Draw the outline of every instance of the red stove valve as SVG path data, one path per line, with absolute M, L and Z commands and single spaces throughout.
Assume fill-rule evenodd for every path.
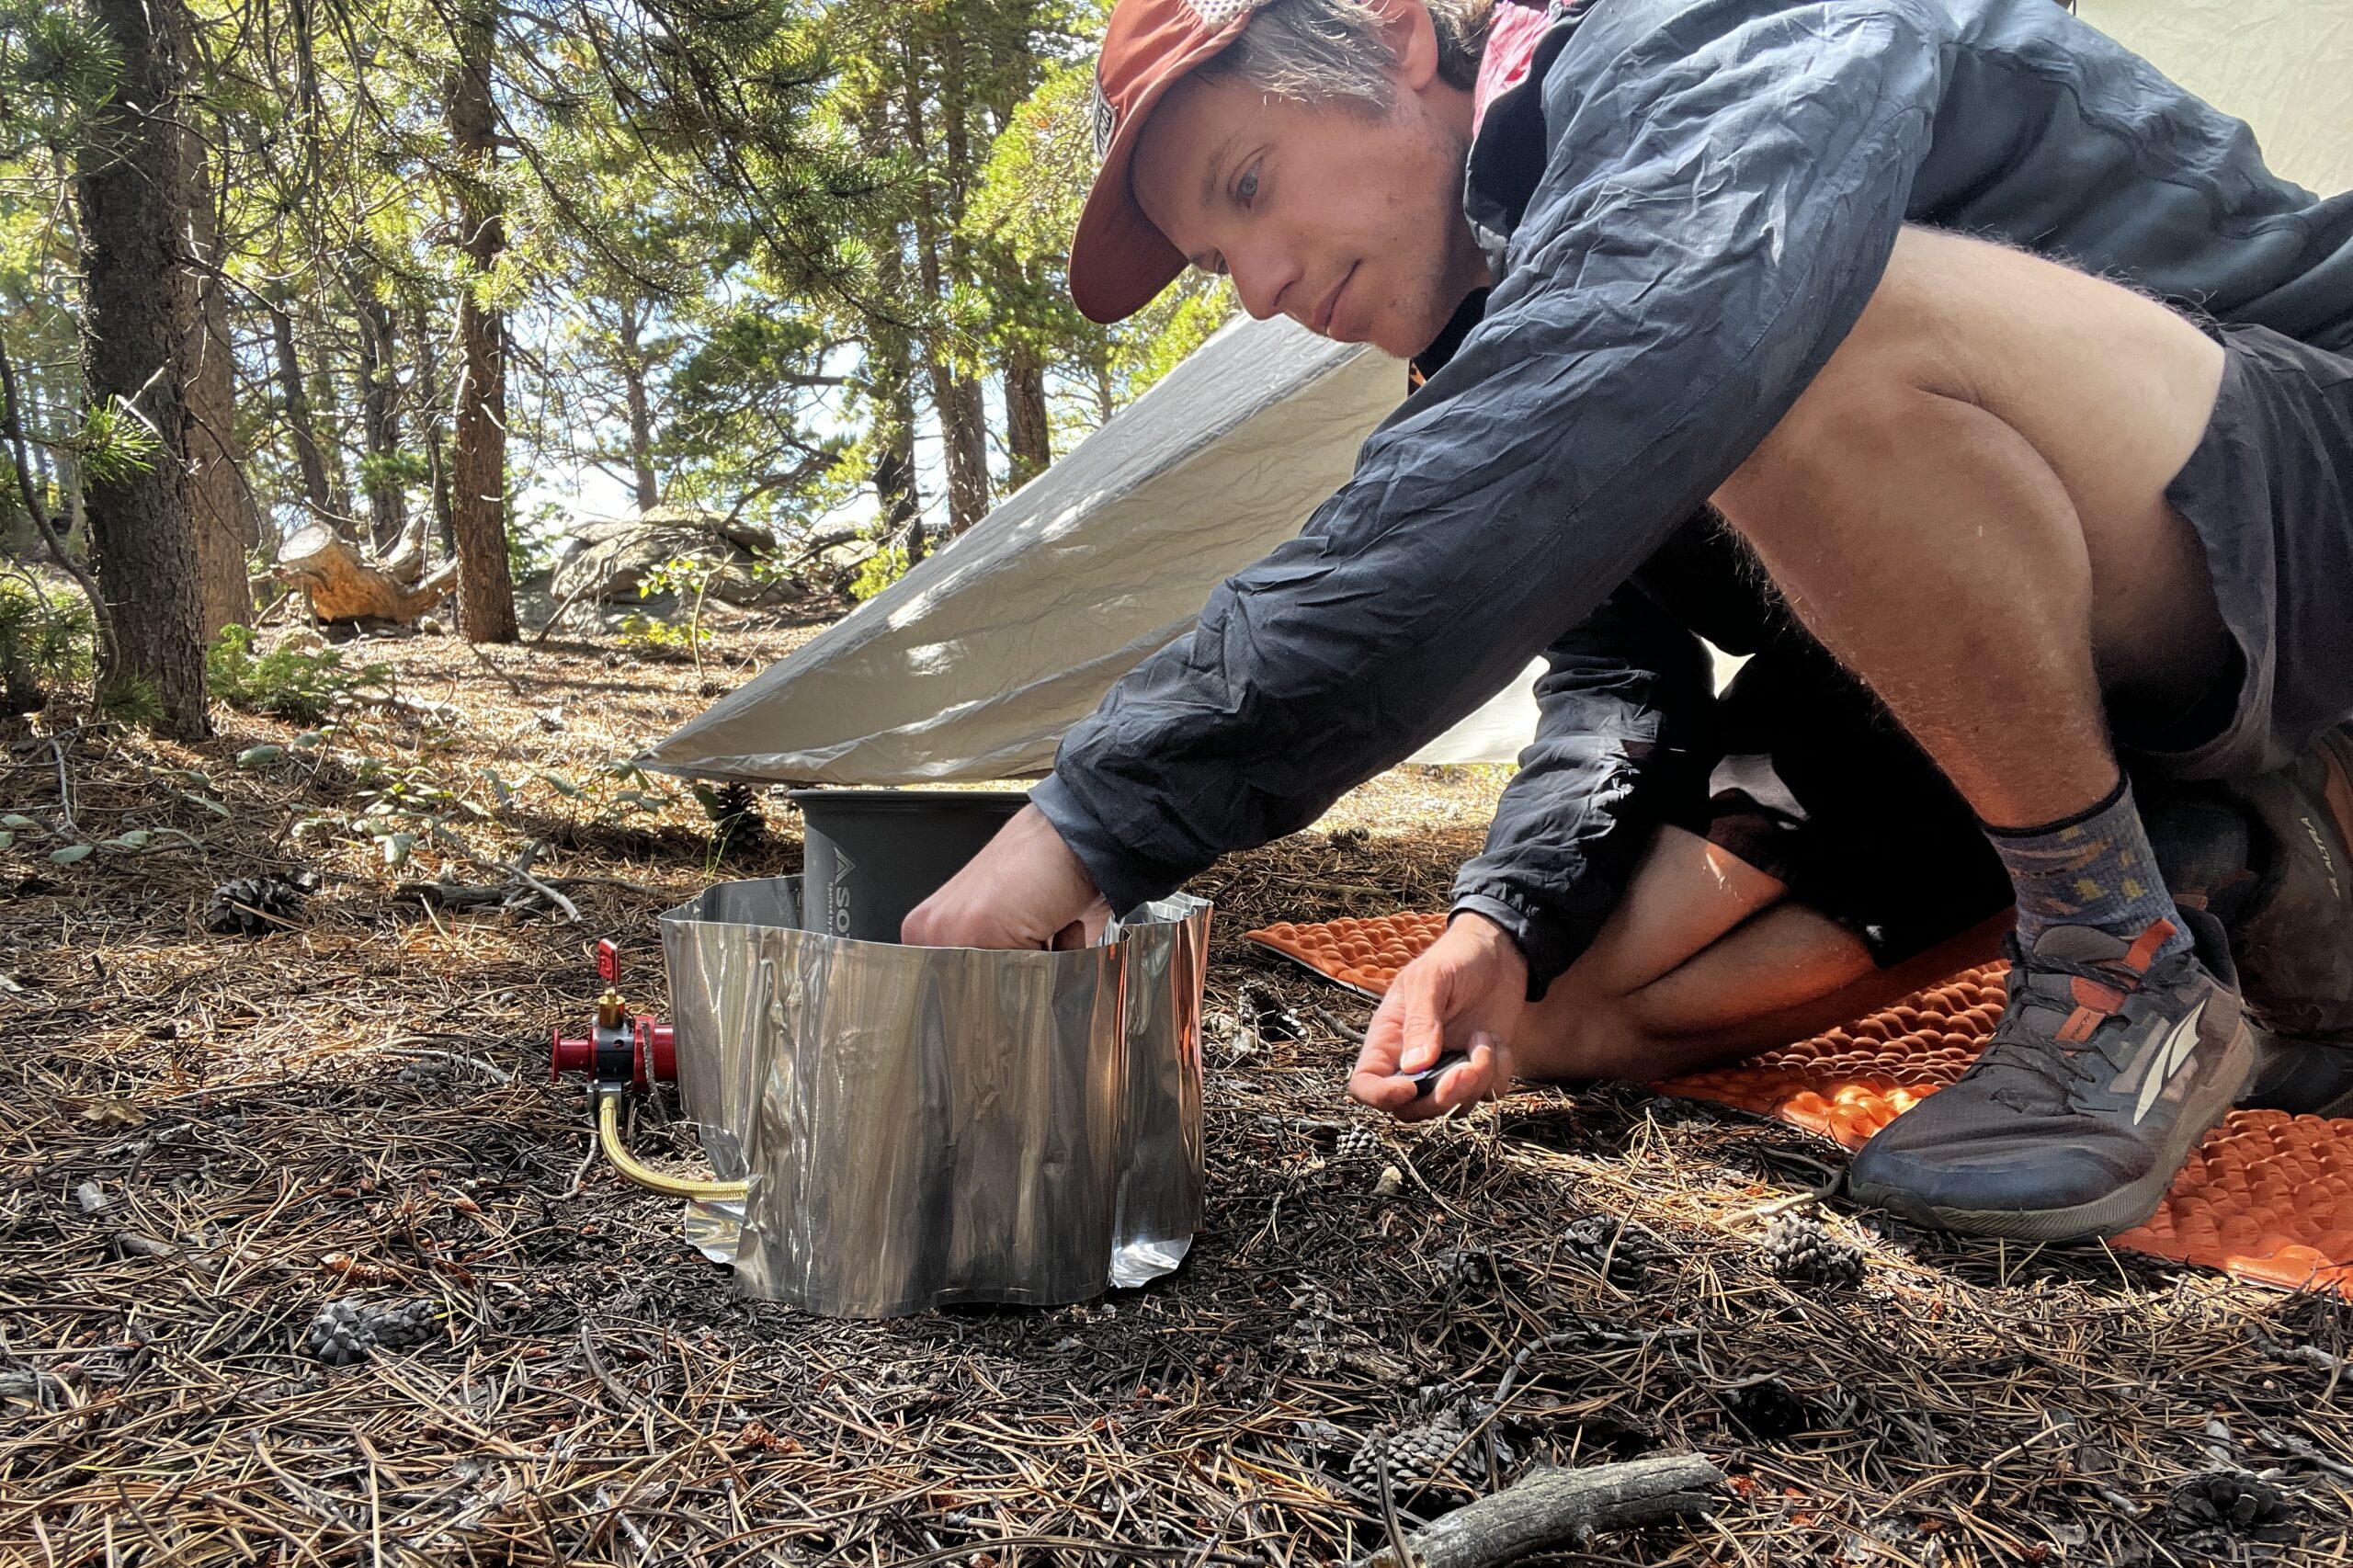
M 619 988 L 620 967 L 617 944 L 605 938 L 596 945 L 596 967 L 607 988 L 597 1001 L 594 1022 L 586 1038 L 567 1038 L 560 1027 L 553 1034 L 551 1051 L 551 1080 L 571 1074 L 587 1074 L 600 1086 L 629 1086 L 642 1093 L 655 1082 L 675 1082 L 676 1075 L 672 1028 L 647 1014 L 630 1018 Z

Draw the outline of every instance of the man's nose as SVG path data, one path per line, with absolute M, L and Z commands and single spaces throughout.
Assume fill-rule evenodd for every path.
M 1241 254 L 1229 254 L 1228 264 L 1232 281 L 1243 307 L 1255 320 L 1266 320 L 1300 302 L 1294 298 L 1286 298 L 1301 277 L 1301 270 L 1295 262 L 1279 251 L 1267 249 Z

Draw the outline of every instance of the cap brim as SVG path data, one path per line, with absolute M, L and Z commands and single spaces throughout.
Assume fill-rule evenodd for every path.
M 1232 42 L 1250 19 L 1247 10 L 1177 58 L 1126 113 L 1104 155 L 1074 234 L 1067 267 L 1068 291 L 1083 315 L 1098 324 L 1110 324 L 1138 312 L 1186 269 L 1188 259 L 1146 217 L 1132 194 L 1130 174 L 1134 144 L 1154 107 L 1178 80 Z

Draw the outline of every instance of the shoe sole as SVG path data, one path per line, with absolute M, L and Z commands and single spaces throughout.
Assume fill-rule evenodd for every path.
M 2187 1103 L 2164 1155 L 2146 1176 L 2095 1201 L 2060 1209 L 2022 1210 L 1952 1209 L 1923 1202 L 1895 1189 L 1851 1191 L 1856 1201 L 1882 1209 L 1919 1223 L 1960 1233 L 2043 1243 L 2067 1242 L 2109 1236 L 2134 1227 L 2152 1215 L 2198 1144 L 2229 1112 L 2255 1078 L 2258 1063 L 2254 1032 L 2243 1018 L 2229 1051 L 2237 1070 L 2218 1075 L 2208 1087 Z

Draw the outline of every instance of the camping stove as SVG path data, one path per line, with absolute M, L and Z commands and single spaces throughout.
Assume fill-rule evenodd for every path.
M 560 1025 L 553 1031 L 551 1053 L 551 1082 L 571 1074 L 587 1075 L 598 1091 L 614 1092 L 626 1088 L 645 1093 L 655 1082 L 675 1082 L 677 1076 L 673 1028 L 650 1015 L 629 1016 L 626 1003 L 620 992 L 620 967 L 617 945 L 609 939 L 600 939 L 596 948 L 596 968 L 606 987 L 597 1003 L 587 1038 L 567 1038 Z

